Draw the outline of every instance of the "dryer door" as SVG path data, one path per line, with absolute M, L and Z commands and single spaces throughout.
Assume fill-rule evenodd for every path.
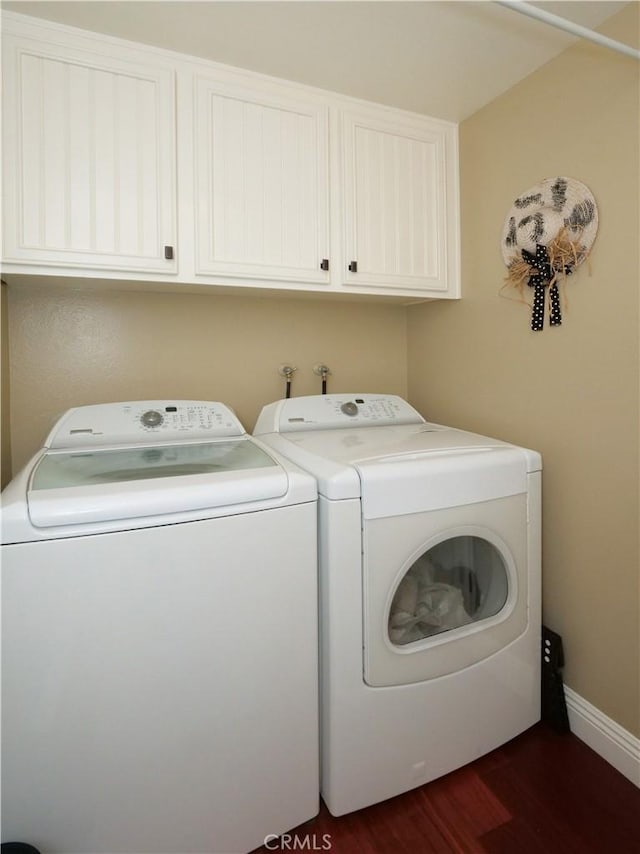
M 364 679 L 371 686 L 387 686 L 419 682 L 461 670 L 503 649 L 526 629 L 528 613 L 527 556 L 527 495 L 521 494 L 464 506 L 394 517 L 364 520 Z

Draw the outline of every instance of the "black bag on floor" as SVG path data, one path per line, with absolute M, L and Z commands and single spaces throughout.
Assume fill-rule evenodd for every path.
M 28 844 L 19 842 L 9 842 L 0 844 L 0 850 L 1 854 L 40 854 L 40 852 L 34 847 Z

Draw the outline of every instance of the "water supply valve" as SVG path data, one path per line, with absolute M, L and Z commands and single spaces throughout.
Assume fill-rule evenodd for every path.
M 313 373 L 322 378 L 322 394 L 327 394 L 327 377 L 331 374 L 331 370 L 327 365 L 319 363 L 313 366 Z

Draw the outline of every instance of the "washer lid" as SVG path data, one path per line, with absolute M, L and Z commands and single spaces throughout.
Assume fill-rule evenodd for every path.
M 226 506 L 282 497 L 288 490 L 288 474 L 271 456 L 246 436 L 239 439 L 200 443 L 70 451 L 48 451 L 40 458 L 30 478 L 27 494 L 28 510 L 32 524 L 38 527 L 47 527 L 132 518 Z

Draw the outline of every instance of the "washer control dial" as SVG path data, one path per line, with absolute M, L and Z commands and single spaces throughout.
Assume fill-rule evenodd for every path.
M 163 415 L 158 410 L 148 410 L 141 415 L 140 418 L 141 423 L 146 427 L 158 427 L 163 423 L 164 419 Z
M 349 401 L 342 404 L 340 408 L 343 413 L 348 416 L 352 417 L 357 415 L 359 410 L 357 405 L 355 402 Z

